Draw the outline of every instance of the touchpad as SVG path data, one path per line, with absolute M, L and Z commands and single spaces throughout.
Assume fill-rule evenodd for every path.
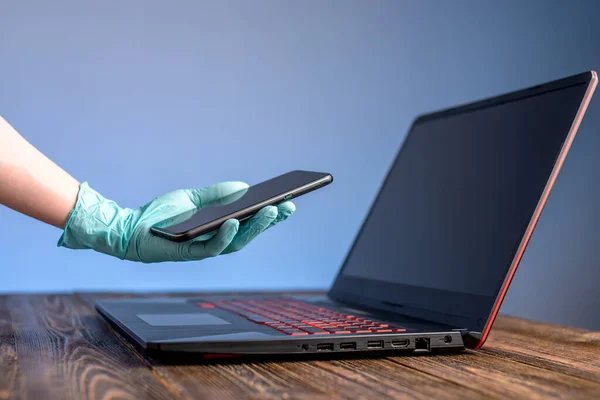
M 184 314 L 137 314 L 138 317 L 151 326 L 195 326 L 218 325 L 223 325 L 230 324 L 230 322 L 215 316 L 209 313 L 186 313 Z

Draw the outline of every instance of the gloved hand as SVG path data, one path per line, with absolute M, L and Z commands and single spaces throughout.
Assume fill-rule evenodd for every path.
M 293 214 L 295 207 L 292 202 L 284 202 L 276 206 L 268 206 L 262 209 L 253 217 L 241 223 L 233 219 L 226 221 L 215 234 L 202 236 L 186 242 L 177 243 L 152 235 L 150 227 L 164 220 L 175 218 L 181 214 L 190 213 L 202 208 L 218 205 L 221 199 L 247 189 L 248 185 L 241 182 L 224 182 L 206 188 L 177 190 L 163 195 L 135 210 L 120 207 L 113 201 L 106 199 L 84 182 L 80 186 L 77 202 L 69 216 L 58 246 L 74 249 L 91 249 L 123 259 L 148 263 L 154 262 L 199 260 L 240 250 L 262 232 Z

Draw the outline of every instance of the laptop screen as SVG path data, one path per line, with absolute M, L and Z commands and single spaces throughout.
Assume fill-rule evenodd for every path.
M 481 328 L 489 314 L 551 173 L 556 159 L 571 127 L 587 87 L 586 82 L 572 84 L 568 86 L 543 92 L 526 92 L 520 96 L 423 118 L 415 122 L 358 236 L 331 293 L 353 292 L 363 300 L 376 300 L 392 306 L 440 313 L 456 317 L 469 328 Z

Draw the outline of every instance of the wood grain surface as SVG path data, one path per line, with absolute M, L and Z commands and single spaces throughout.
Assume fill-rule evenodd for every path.
M 0 399 L 26 398 L 35 399 L 299 399 L 368 399 L 372 398 L 411 399 L 447 398 L 452 399 L 508 398 L 515 399 L 581 399 L 600 398 L 600 333 L 539 323 L 508 317 L 499 317 L 485 346 L 480 350 L 451 355 L 360 358 L 294 360 L 290 359 L 256 361 L 173 365 L 142 356 L 97 317 L 92 305 L 97 299 L 110 297 L 173 296 L 168 294 L 87 294 L 0 296 Z M 193 293 L 178 296 L 201 296 Z
M 3 346 L 7 336 L 9 344 L 3 354 L 0 387 L 8 391 L 6 398 L 55 399 L 138 399 L 142 398 L 159 399 L 170 399 L 174 396 L 167 386 L 161 383 L 152 370 L 137 354 L 132 353 L 110 334 L 87 305 L 72 295 L 48 295 L 44 296 L 1 296 L 3 326 L 10 324 L 11 328 L 3 328 Z M 4 358 L 6 354 L 10 354 L 9 359 Z M 4 373 L 7 368 L 10 374 Z

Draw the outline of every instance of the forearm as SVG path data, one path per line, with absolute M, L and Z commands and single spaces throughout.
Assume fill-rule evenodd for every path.
M 60 228 L 64 228 L 65 223 L 69 214 L 76 202 L 79 189 L 79 182 L 45 156 L 29 143 L 0 116 L 0 203 L 19 212 Z

